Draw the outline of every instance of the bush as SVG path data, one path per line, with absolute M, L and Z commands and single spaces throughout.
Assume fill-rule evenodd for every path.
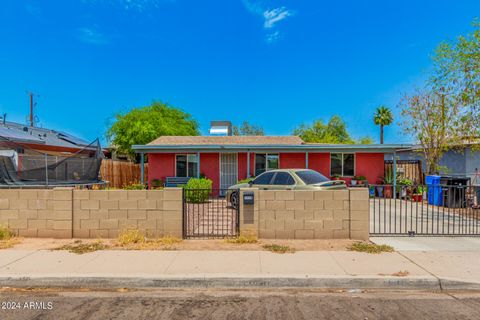
M 9 229 L 1 225 L 0 226 L 0 240 L 7 240 L 11 239 L 14 235 Z
M 163 181 L 164 180 L 158 179 L 153 179 L 151 183 L 151 188 L 162 188 L 164 184 Z
M 191 178 L 188 182 L 184 187 L 185 191 L 185 198 L 187 202 L 192 203 L 202 203 L 207 201 L 212 191 L 212 180 L 203 178 L 197 179 L 199 178 Z
M 249 183 L 249 182 L 254 180 L 254 177 L 250 177 L 252 178 L 248 178 L 241 180 L 238 181 L 237 184 Z
M 125 190 L 145 190 L 146 188 L 147 187 L 143 184 L 129 184 L 131 185 L 126 185 L 122 188 Z

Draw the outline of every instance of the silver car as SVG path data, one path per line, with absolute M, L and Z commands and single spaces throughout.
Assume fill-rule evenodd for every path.
M 277 169 L 262 173 L 254 179 L 246 183 L 242 183 L 234 185 L 228 188 L 226 196 L 228 200 L 234 208 L 238 208 L 239 200 L 238 189 L 251 187 L 260 189 L 261 190 L 329 190 L 346 189 L 347 187 L 344 181 L 340 180 L 330 180 L 319 172 L 309 169 Z

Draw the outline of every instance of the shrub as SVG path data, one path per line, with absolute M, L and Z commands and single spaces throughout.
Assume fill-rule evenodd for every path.
M 162 188 L 164 184 L 162 180 L 160 179 L 153 179 L 151 183 L 151 187 L 154 188 Z
M 185 197 L 187 202 L 192 203 L 202 203 L 207 201 L 212 191 L 212 180 L 203 178 L 197 179 L 199 178 L 191 178 L 188 182 L 184 187 L 185 191 Z
M 249 182 L 254 180 L 254 177 L 250 177 L 252 178 L 248 178 L 241 180 L 238 181 L 237 184 L 249 183 Z
M 143 184 L 128 184 L 130 185 L 126 185 L 122 188 L 125 190 L 145 190 L 146 188 L 147 187 Z
M 366 181 L 368 179 L 364 176 L 360 175 L 358 176 L 354 176 L 353 179 L 356 180 L 362 181 Z
M 11 239 L 14 235 L 9 229 L 1 225 L 0 226 L 0 240 L 7 240 Z

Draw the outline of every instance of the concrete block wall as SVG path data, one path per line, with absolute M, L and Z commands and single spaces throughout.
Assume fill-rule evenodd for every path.
M 120 231 L 128 229 L 137 229 L 149 236 L 163 236 L 168 235 L 182 238 L 182 190 L 178 188 L 168 188 L 163 190 L 73 190 L 73 197 L 73 237 L 78 238 L 116 238 Z
M 78 238 L 112 238 L 117 237 L 119 232 L 126 229 L 138 229 L 150 236 L 164 236 L 169 235 L 182 238 L 182 190 L 178 188 L 169 188 L 162 190 L 76 190 L 70 188 L 57 188 L 52 190 L 0 190 L 0 225 L 6 226 L 20 236 L 31 237 Z
M 7 227 L 20 236 L 29 237 L 40 237 L 71 238 L 72 234 L 72 188 L 58 188 L 53 190 L 5 189 L 0 189 L 0 225 Z
M 258 203 L 257 215 L 258 225 L 258 237 L 268 239 L 354 239 L 367 240 L 369 236 L 369 197 L 367 188 L 354 188 L 346 190 L 322 191 L 271 191 L 259 190 L 257 199 Z

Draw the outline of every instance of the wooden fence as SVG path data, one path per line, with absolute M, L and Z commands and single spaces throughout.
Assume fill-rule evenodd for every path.
M 415 184 L 424 184 L 424 176 L 422 168 L 422 162 L 419 160 L 397 160 L 397 173 L 400 178 L 406 178 L 411 180 Z M 393 160 L 385 160 L 384 169 L 385 173 L 389 170 L 393 173 Z
M 140 183 L 140 164 L 136 164 L 131 162 L 110 160 L 103 160 L 101 166 L 100 172 L 102 179 L 109 182 L 107 185 L 108 187 L 117 188 L 121 188 L 127 185 Z M 145 181 L 148 181 L 148 164 L 145 164 Z

